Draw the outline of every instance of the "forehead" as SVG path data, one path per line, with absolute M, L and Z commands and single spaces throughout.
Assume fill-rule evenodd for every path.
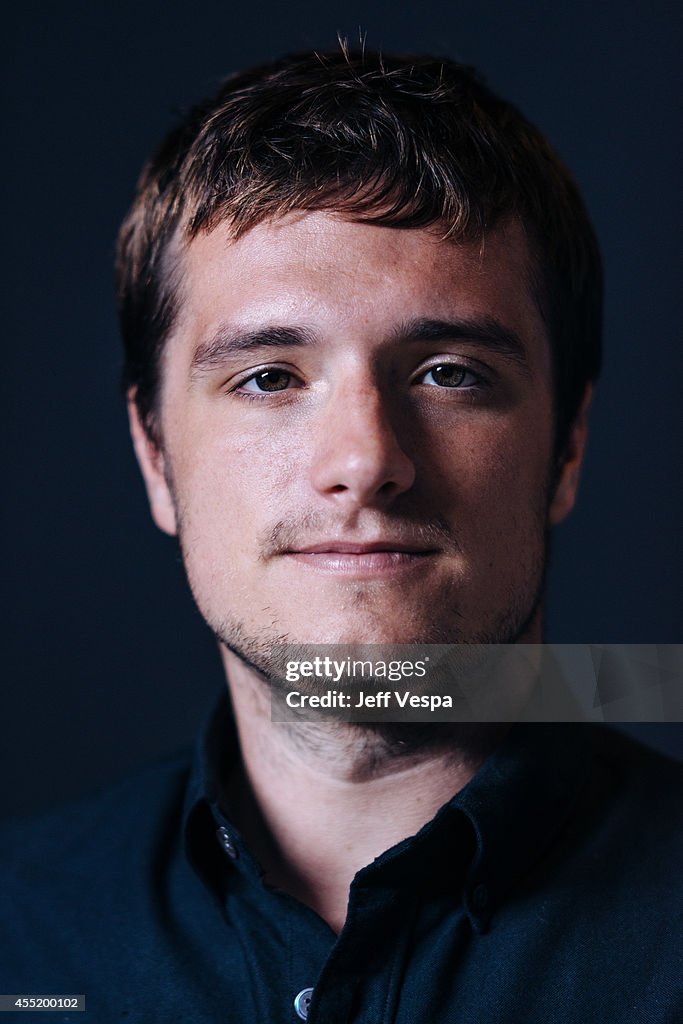
M 298 324 L 325 332 L 330 337 L 363 335 L 368 342 L 389 330 L 402 320 L 419 317 L 491 317 L 521 336 L 542 362 L 548 356 L 545 329 L 532 289 L 532 262 L 525 232 L 518 222 L 509 222 L 487 233 L 479 242 L 457 243 L 441 238 L 438 228 L 400 229 L 351 222 L 331 213 L 303 212 L 258 225 L 235 241 L 225 223 L 194 238 L 181 258 L 182 282 L 178 323 L 171 340 L 191 347 L 222 323 L 248 328 L 269 323 Z

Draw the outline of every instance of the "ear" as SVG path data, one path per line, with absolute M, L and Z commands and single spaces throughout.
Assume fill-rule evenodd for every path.
M 578 490 L 580 473 L 585 451 L 588 433 L 588 415 L 593 393 L 593 385 L 589 383 L 586 388 L 582 402 L 571 429 L 560 467 L 554 493 L 549 506 L 548 515 L 548 525 L 554 526 L 562 522 L 569 514 L 574 506 Z
M 170 535 L 177 535 L 177 525 L 174 501 L 166 479 L 165 466 L 165 458 L 161 447 L 150 438 L 142 423 L 135 399 L 135 389 L 128 392 L 128 412 L 131 435 L 137 459 L 145 484 L 152 516 L 156 524 L 161 530 Z

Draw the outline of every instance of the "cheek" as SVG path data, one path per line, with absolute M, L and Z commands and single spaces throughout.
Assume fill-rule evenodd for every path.
M 283 497 L 296 473 L 296 459 L 283 431 L 237 430 L 217 420 L 214 424 L 205 418 L 199 424 L 189 425 L 182 432 L 182 443 L 175 446 L 173 465 L 175 488 L 184 527 L 195 532 L 197 544 L 205 548 L 208 538 L 238 538 L 242 549 L 247 547 L 263 525 L 271 522 L 282 510 Z
M 432 463 L 431 476 L 434 482 L 434 498 L 443 502 L 453 510 L 454 527 L 458 530 L 468 530 L 470 535 L 488 542 L 538 532 L 540 523 L 544 520 L 551 460 L 550 431 L 540 427 L 536 413 L 530 423 L 523 417 L 513 419 L 492 417 L 490 421 L 462 425 L 452 432 L 447 444 L 432 445 L 432 450 L 441 453 Z

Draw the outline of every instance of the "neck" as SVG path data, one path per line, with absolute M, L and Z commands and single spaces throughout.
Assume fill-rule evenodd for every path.
M 505 726 L 410 725 L 370 728 L 341 722 L 272 723 L 268 686 L 231 652 L 221 649 L 230 685 L 242 756 L 239 770 L 228 784 L 228 798 L 234 819 L 265 870 L 267 881 L 311 906 L 337 932 L 343 927 L 350 884 L 356 872 L 399 841 L 418 832 L 451 797 L 468 783 L 503 734 Z

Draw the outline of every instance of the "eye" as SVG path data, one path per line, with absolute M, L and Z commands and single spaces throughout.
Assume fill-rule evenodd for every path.
M 276 368 L 271 368 L 260 371 L 241 383 L 239 390 L 251 393 L 274 393 L 286 390 L 291 384 L 293 376 L 290 372 Z
M 454 363 L 443 363 L 433 366 L 420 377 L 421 382 L 445 388 L 466 388 L 475 386 L 480 383 L 480 378 L 465 366 Z

